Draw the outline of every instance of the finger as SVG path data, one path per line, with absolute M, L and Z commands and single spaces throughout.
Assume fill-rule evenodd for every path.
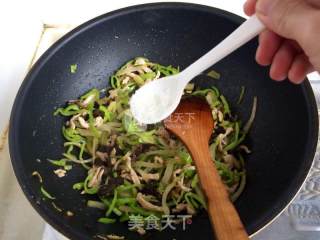
M 280 35 L 284 37 L 289 39 L 293 39 L 297 40 L 302 47 L 306 41 L 304 36 L 308 36 L 310 33 L 310 26 L 305 22 L 309 23 L 317 20 L 313 15 L 317 15 L 317 11 L 311 7 L 305 0 L 258 0 L 256 6 L 256 13 L 260 19 L 266 26 L 268 28 Z M 302 18 L 305 21 L 301 21 Z
M 247 0 L 244 5 L 244 11 L 246 15 L 250 16 L 254 14 L 255 12 L 255 8 L 257 0 Z
M 309 58 L 310 62 L 312 63 L 316 70 L 320 71 L 320 44 L 319 46 L 320 30 L 319 26 L 320 18 L 319 12 L 320 0 L 258 0 L 256 4 L 256 14 L 265 25 L 269 29 L 275 32 L 279 35 L 287 39 L 296 40 Z
M 265 66 L 270 65 L 275 54 L 278 50 L 280 47 L 282 42 L 282 38 L 273 32 L 269 31 L 270 30 L 265 30 L 260 34 L 259 39 L 259 46 L 256 53 L 256 61 L 261 65 Z
M 320 8 L 320 1 L 318 0 L 307 0 L 308 3 L 312 5 L 312 6 L 316 8 Z
M 313 68 L 308 58 L 305 54 L 298 54 L 294 59 L 289 71 L 288 76 L 289 80 L 294 83 L 298 84 L 302 83 L 304 79 L 305 79 L 307 74 L 313 71 Z
M 270 71 L 270 77 L 275 80 L 280 81 L 284 80 L 287 78 L 289 70 L 296 54 L 295 48 L 291 45 L 290 41 L 286 40 L 287 41 L 283 42 L 279 49 L 276 53 L 273 59 Z

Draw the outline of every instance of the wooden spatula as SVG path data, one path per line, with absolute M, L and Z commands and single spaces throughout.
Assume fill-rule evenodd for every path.
M 214 123 L 210 108 L 206 102 L 199 98 L 193 97 L 182 100 L 172 115 L 164 121 L 166 128 L 182 140 L 188 149 L 196 166 L 202 188 L 207 198 L 208 210 L 210 217 L 212 226 L 216 239 L 221 240 L 240 240 L 249 239 L 244 227 L 236 210 L 230 200 L 224 184 L 223 184 L 211 158 L 208 143 L 214 128 Z

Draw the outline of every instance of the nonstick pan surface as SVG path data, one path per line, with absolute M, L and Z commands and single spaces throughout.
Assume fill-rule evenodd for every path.
M 94 235 L 104 233 L 113 233 L 126 236 L 130 239 L 141 239 L 138 235 L 129 231 L 126 223 L 106 225 L 95 222 L 104 212 L 86 207 L 87 198 L 71 188 L 73 184 L 83 180 L 86 172 L 80 167 L 75 166 L 65 177 L 60 179 L 52 172 L 56 168 L 46 161 L 47 158 L 58 159 L 63 151 L 63 139 L 61 133 L 61 128 L 65 119 L 53 116 L 54 109 L 71 99 L 75 99 L 93 87 L 104 88 L 109 85 L 108 79 L 123 63 L 137 56 L 144 56 L 155 62 L 167 65 L 179 66 L 183 69 L 216 45 L 243 22 L 242 18 L 221 10 L 205 6 L 177 3 L 161 3 L 130 7 L 100 16 L 76 28 L 51 47 L 37 62 L 26 77 L 18 93 L 12 110 L 9 139 L 12 162 L 16 176 L 27 198 L 43 218 L 62 233 L 72 239 L 91 239 Z M 230 102 L 232 108 L 245 122 L 248 118 L 251 110 L 253 97 L 258 96 L 258 106 L 257 115 L 247 141 L 253 152 L 246 158 L 247 186 L 235 205 L 249 234 L 253 234 L 267 224 L 285 208 L 301 187 L 311 166 L 317 142 L 318 120 L 315 100 L 308 80 L 299 86 L 285 82 L 279 83 L 269 80 L 268 69 L 257 65 L 254 58 L 257 41 L 253 40 L 211 68 L 222 74 L 220 80 L 214 80 L 201 75 L 195 81 L 197 85 L 202 87 L 217 86 Z M 151 232 L 145 235 L 144 239 L 212 239 L 210 224 L 206 214 L 203 213 L 193 219 L 184 232 L 179 227 L 174 231 Z M 62 208 L 74 212 L 74 217 L 68 217 L 56 211 L 48 200 L 43 200 L 39 191 L 39 182 L 30 176 L 35 169 L 43 176 L 45 188 L 57 198 L 56 204 Z M 241 105 L 236 104 L 242 86 L 246 87 L 245 99 Z M 70 73 L 70 64 L 77 64 L 79 70 L 74 74 Z

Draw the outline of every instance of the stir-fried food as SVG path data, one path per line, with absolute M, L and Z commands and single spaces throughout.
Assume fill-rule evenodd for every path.
M 131 116 L 129 105 L 129 100 L 134 91 L 146 83 L 161 77 L 176 74 L 179 70 L 171 66 L 164 66 L 139 57 L 123 65 L 111 78 L 111 88 L 104 91 L 93 89 L 76 100 L 70 100 L 65 108 L 60 108 L 55 111 L 55 115 L 61 115 L 68 118 L 62 129 L 62 133 L 65 139 L 64 145 L 66 150 L 60 160 L 50 162 L 65 169 L 55 172 L 59 177 L 63 177 L 67 171 L 71 169 L 72 163 L 81 164 L 87 171 L 87 177 L 81 182 L 74 184 L 73 188 L 84 194 L 99 196 L 99 201 L 88 200 L 88 206 L 102 209 L 107 212 L 104 217 L 97 220 L 102 223 L 113 223 L 117 221 L 127 221 L 132 216 L 141 216 L 145 218 L 151 215 L 159 216 L 185 213 L 193 216 L 202 209 L 206 209 L 206 201 L 201 189 L 195 167 L 191 157 L 183 144 L 165 129 L 162 123 L 147 126 L 140 124 Z M 242 153 L 250 152 L 248 148 L 242 144 L 253 120 L 255 113 L 250 118 L 250 122 L 243 126 L 232 113 L 226 98 L 215 87 L 204 89 L 196 89 L 193 84 L 188 84 L 185 90 L 185 96 L 190 95 L 200 96 L 206 99 L 212 110 L 215 126 L 210 142 L 210 149 L 213 160 L 232 200 L 236 200 L 244 189 L 246 178 Z M 143 233 L 143 227 L 136 231 Z

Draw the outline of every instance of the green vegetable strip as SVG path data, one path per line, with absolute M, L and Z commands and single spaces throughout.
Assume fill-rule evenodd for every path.
M 206 202 L 205 197 L 200 188 L 198 184 L 196 187 L 195 185 L 195 191 L 197 195 L 197 196 L 199 199 L 199 201 L 205 209 L 207 209 L 207 205 Z
M 73 185 L 73 189 L 76 190 L 82 190 L 84 187 L 84 183 L 82 182 L 78 183 L 76 183 Z
M 82 136 L 78 135 L 77 131 L 73 129 L 69 128 L 65 128 L 63 125 L 62 130 L 63 135 L 65 138 L 66 139 L 71 142 L 79 142 L 83 140 L 84 140 Z
M 66 106 L 55 111 L 54 115 L 68 117 L 68 121 L 62 128 L 62 134 L 65 139 L 63 158 L 56 160 L 49 160 L 51 164 L 70 170 L 74 164 L 80 164 L 88 170 L 86 178 L 71 187 L 76 190 L 94 197 L 98 194 L 100 201 L 92 200 L 87 201 L 87 206 L 105 210 L 106 217 L 99 218 L 98 222 L 106 224 L 114 223 L 117 219 L 121 222 L 130 220 L 129 215 L 147 217 L 153 215 L 161 218 L 161 214 L 172 214 L 174 209 L 180 204 L 186 204 L 197 213 L 201 209 L 206 207 L 205 197 L 199 185 L 199 180 L 191 156 L 183 144 L 169 133 L 164 130 L 162 123 L 149 126 L 139 124 L 133 117 L 130 111 L 129 101 L 134 91 L 149 81 L 178 73 L 180 69 L 151 62 L 144 58 L 140 57 L 129 61 L 110 77 L 111 89 L 100 91 L 94 88 L 83 95 L 77 100 L 71 101 Z M 233 191 L 229 194 L 233 200 L 239 197 L 245 185 L 245 179 L 244 161 L 239 146 L 244 140 L 248 130 L 251 125 L 256 108 L 256 98 L 254 102 L 253 113 L 245 127 L 241 126 L 240 121 L 235 120 L 227 100 L 216 87 L 198 89 L 194 84 L 190 84 L 185 94 L 201 97 L 207 100 L 215 118 L 215 130 L 210 141 L 210 152 L 222 180 Z M 138 192 L 143 194 L 145 201 L 162 208 L 164 212 L 152 211 L 141 203 L 141 199 L 137 199 Z M 238 105 L 242 100 L 246 88 L 241 88 Z M 207 74 L 215 78 L 220 78 L 220 74 L 212 71 Z M 41 192 L 49 199 L 53 197 L 41 187 Z M 118 185 L 119 178 L 125 178 L 123 184 Z M 140 180 L 133 181 L 134 172 Z M 180 184 L 191 190 L 186 191 Z M 233 153 L 238 153 L 236 158 Z
M 216 151 L 217 151 L 216 149 L 218 144 L 218 140 L 220 139 L 216 138 L 214 143 L 211 144 L 209 148 L 211 155 L 212 160 L 216 160 Z
M 117 199 L 116 204 L 117 205 L 122 206 L 120 205 L 130 204 L 134 204 L 136 203 L 136 199 L 134 198 L 119 198 L 121 199 Z
M 85 103 L 88 105 L 93 104 L 94 100 L 98 100 L 100 95 L 100 93 L 98 89 L 94 88 L 88 92 L 80 97 L 81 98 L 79 99 L 84 101 L 89 99 L 91 100 Z
M 217 72 L 213 70 L 209 71 L 206 75 L 212 78 L 217 80 L 220 79 L 221 76 L 220 73 Z
M 86 142 L 82 142 L 81 145 L 79 155 L 79 159 L 81 163 L 81 164 L 85 169 L 89 169 L 91 168 L 84 163 L 83 154 L 86 146 Z
M 114 196 L 112 201 L 109 207 L 109 208 L 106 213 L 106 216 L 109 216 L 112 212 L 116 204 L 117 200 L 117 192 L 115 189 L 114 194 Z
M 220 98 L 223 104 L 224 108 L 224 114 L 226 114 L 230 115 L 231 113 L 229 105 L 227 101 L 223 95 L 220 95 Z
M 117 208 L 113 208 L 113 213 L 117 215 L 118 216 L 122 216 L 122 212 L 118 209 Z
M 51 203 L 54 208 L 55 209 L 59 212 L 60 212 L 64 211 L 59 207 L 52 201 Z
M 73 64 L 71 65 L 70 66 L 70 71 L 72 74 L 76 73 L 77 69 L 77 64 Z
M 67 165 L 68 159 L 52 160 L 48 159 L 48 161 L 54 165 L 59 166 L 64 168 L 64 170 L 70 170 L 72 169 L 72 165 L 68 164 Z
M 70 105 L 65 108 L 59 108 L 54 112 L 54 116 L 58 115 L 59 114 L 63 115 L 64 116 L 71 116 L 79 113 L 80 111 L 80 110 L 79 106 L 75 104 L 72 104 Z
M 242 102 L 245 92 L 245 87 L 243 86 L 241 86 L 240 93 L 237 103 L 238 104 L 240 104 Z
M 44 197 L 49 199 L 53 200 L 56 198 L 54 197 L 50 194 L 50 193 L 45 190 L 42 184 L 43 184 L 43 179 L 39 172 L 38 171 L 34 171 L 32 174 L 32 176 L 36 176 L 38 178 L 40 185 L 41 183 L 40 190 L 40 191 Z
M 246 184 L 246 176 L 243 172 L 243 174 L 241 174 L 241 178 L 239 186 L 237 190 L 231 195 L 231 199 L 233 202 L 237 200 L 240 195 L 243 191 Z
M 240 142 L 239 139 L 239 131 L 240 131 L 239 127 L 239 123 L 237 121 L 235 124 L 235 132 L 234 137 L 231 143 L 224 148 L 225 152 L 226 151 L 232 150 L 241 143 L 242 139 L 241 140 Z
M 94 135 L 95 137 L 99 138 L 100 134 L 99 132 L 94 125 L 94 120 L 92 111 L 93 111 L 91 106 L 89 111 L 88 112 L 89 118 L 88 122 L 89 120 L 89 126 L 91 131 Z
M 191 198 L 189 199 L 193 199 L 200 203 L 204 208 L 206 208 L 206 204 L 205 202 L 201 197 L 194 193 L 190 192 L 189 192 L 185 194 L 185 196 Z
M 197 175 L 195 175 L 192 180 L 191 185 L 192 188 L 195 188 L 197 185 L 199 181 L 199 180 Z
M 110 77 L 112 78 L 111 79 L 110 82 L 112 87 L 114 88 L 118 88 L 120 86 L 118 78 L 114 75 Z
M 116 220 L 111 218 L 107 218 L 103 217 L 105 218 L 99 218 L 98 221 L 99 223 L 108 224 L 115 223 L 116 221 Z
M 231 150 L 235 148 L 245 139 L 246 135 L 247 134 L 242 134 L 240 138 L 236 141 L 233 142 L 224 149 L 226 151 L 227 151 Z
M 89 207 L 96 208 L 104 210 L 106 207 L 104 203 L 98 201 L 88 200 L 87 202 L 87 206 Z
M 123 214 L 125 215 L 122 215 L 119 219 L 120 222 L 124 222 L 129 220 L 130 219 L 128 214 Z
M 112 120 L 113 118 L 113 114 L 112 112 L 108 110 L 108 108 L 102 105 L 100 105 L 99 108 L 99 110 L 103 112 L 104 114 L 104 122 L 108 122 Z
M 45 190 L 43 186 L 42 187 L 41 185 L 40 190 L 44 197 L 45 197 L 52 200 L 57 199 L 54 197 L 49 193 Z
M 92 179 L 92 175 L 88 175 L 85 180 L 84 183 L 84 191 L 88 194 L 96 194 L 98 191 L 98 187 L 94 187 L 90 188 L 88 186 L 89 181 Z

